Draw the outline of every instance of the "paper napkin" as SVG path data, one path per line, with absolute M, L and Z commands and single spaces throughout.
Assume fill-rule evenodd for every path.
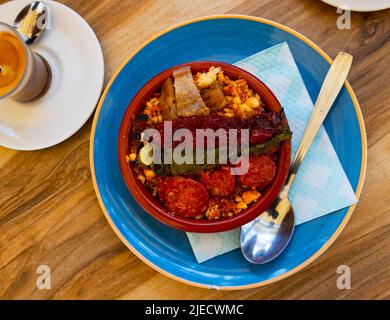
M 349 181 L 341 165 L 324 127 L 321 127 L 299 170 L 298 174 L 290 190 L 289 198 L 294 208 L 296 223 L 298 225 L 354 204 L 357 200 Z M 293 156 L 298 146 L 311 113 L 313 105 L 302 78 L 287 43 L 281 43 L 238 62 L 234 64 L 253 74 L 263 81 L 274 93 L 283 107 L 289 122 L 293 136 L 292 140 Z M 188 237 L 196 258 L 200 263 L 240 247 L 239 239 L 240 229 L 226 232 L 209 234 L 193 233 L 187 233 Z

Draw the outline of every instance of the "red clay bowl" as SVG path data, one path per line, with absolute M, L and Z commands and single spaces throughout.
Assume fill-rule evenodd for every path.
M 138 179 L 131 165 L 126 162 L 126 154 L 128 154 L 129 134 L 132 130 L 133 118 L 144 106 L 149 97 L 159 90 L 166 78 L 172 76 L 173 70 L 185 65 L 189 65 L 193 73 L 208 71 L 211 66 L 219 66 L 227 76 L 233 79 L 242 78 L 246 80 L 251 88 L 260 95 L 268 110 L 276 112 L 280 110 L 281 106 L 277 99 L 267 86 L 256 77 L 238 67 L 220 62 L 200 61 L 198 62 L 192 62 L 173 67 L 164 71 L 153 78 L 140 89 L 129 104 L 122 121 L 119 134 L 118 151 L 119 163 L 123 178 L 129 190 L 136 200 L 144 210 L 160 221 L 172 227 L 185 231 L 203 233 L 220 232 L 225 231 L 239 227 L 251 221 L 264 211 L 274 202 L 285 182 L 289 170 L 291 157 L 291 141 L 282 142 L 279 152 L 276 175 L 274 181 L 262 194 L 261 198 L 254 204 L 247 209 L 232 217 L 228 218 L 222 218 L 216 221 L 200 220 L 190 219 L 173 215 L 155 198 L 154 198 Z

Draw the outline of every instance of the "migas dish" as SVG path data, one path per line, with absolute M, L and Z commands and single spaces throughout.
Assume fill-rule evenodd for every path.
M 135 96 L 127 108 L 120 128 L 118 154 L 121 171 L 127 186 L 134 197 L 145 210 L 160 221 L 178 229 L 195 232 L 215 232 L 224 231 L 238 227 L 250 221 L 272 204 L 284 183 L 289 167 L 291 155 L 291 133 L 286 119 L 279 103 L 270 90 L 258 79 L 249 73 L 237 67 L 223 63 L 206 61 L 189 63 L 173 67 L 159 74 L 149 81 Z M 241 135 L 242 129 L 249 129 L 249 166 L 247 174 L 235 176 L 232 172 L 238 168 L 230 163 L 222 165 L 216 161 L 214 165 L 179 165 L 173 160 L 172 164 L 147 162 L 145 154 L 146 142 L 141 142 L 142 135 L 146 129 L 155 129 L 159 134 L 158 139 L 164 136 L 165 124 L 170 120 L 174 130 L 184 128 L 194 133 L 194 150 L 198 147 L 194 131 L 201 129 L 234 129 Z M 223 146 L 215 144 L 211 146 L 218 155 Z

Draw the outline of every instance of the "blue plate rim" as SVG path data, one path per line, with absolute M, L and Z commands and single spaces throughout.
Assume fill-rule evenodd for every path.
M 339 226 L 328 240 L 319 250 L 306 260 L 299 265 L 285 273 L 270 279 L 256 283 L 239 286 L 212 286 L 196 282 L 190 281 L 174 275 L 157 266 L 148 260 L 131 245 L 120 232 L 113 222 L 106 208 L 102 199 L 96 179 L 94 164 L 94 142 L 96 127 L 101 109 L 112 84 L 122 70 L 135 55 L 147 45 L 166 33 L 189 24 L 196 23 L 201 21 L 219 19 L 238 19 L 249 20 L 273 26 L 291 34 L 307 44 L 315 50 L 330 64 L 334 61 L 316 44 L 300 33 L 291 28 L 271 20 L 248 15 L 230 14 L 222 15 L 210 15 L 184 21 L 167 28 L 159 32 L 147 40 L 131 53 L 127 57 L 125 61 L 118 67 L 108 83 L 99 101 L 93 120 L 90 137 L 90 167 L 93 184 L 99 204 L 105 216 L 111 227 L 119 238 L 129 249 L 134 254 L 141 260 L 149 266 L 168 277 L 180 282 L 202 288 L 225 290 L 236 290 L 249 289 L 268 285 L 286 278 L 300 271 L 309 265 L 327 250 L 333 243 L 341 233 L 347 224 L 357 204 L 350 206 L 344 218 L 341 222 Z M 362 156 L 359 180 L 357 185 L 355 194 L 357 199 L 360 197 L 365 178 L 367 165 L 367 142 L 365 126 L 361 110 L 355 94 L 348 81 L 344 84 L 353 102 L 358 120 L 360 129 L 362 149 Z

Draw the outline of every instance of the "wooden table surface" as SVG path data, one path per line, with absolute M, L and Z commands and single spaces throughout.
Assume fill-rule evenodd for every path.
M 284 280 L 266 287 L 240 291 L 219 291 L 196 288 L 177 282 L 158 273 L 134 256 L 116 236 L 103 215 L 94 192 L 89 165 L 89 140 L 92 118 L 74 136 L 59 145 L 43 150 L 31 152 L 18 152 L 0 147 L 0 298 L 5 299 L 131 299 L 144 298 L 169 299 L 173 298 L 202 299 L 311 299 L 390 298 L 390 132 L 389 128 L 390 118 L 390 10 L 371 13 L 352 13 L 352 29 L 339 31 L 336 26 L 337 14 L 336 9 L 317 0 L 193 0 L 138 1 L 134 0 L 63 0 L 65 4 L 77 11 L 94 29 L 102 45 L 106 67 L 105 82 L 109 80 L 114 71 L 125 59 L 128 54 L 156 32 L 183 20 L 204 15 L 229 13 L 246 14 L 267 18 L 289 26 L 313 40 L 333 58 L 341 49 L 354 55 L 354 63 L 349 78 L 363 111 L 368 137 L 368 165 L 365 183 L 360 201 L 349 223 L 339 238 L 320 258 L 302 271 Z M 37 265 L 48 264 L 52 272 L 51 290 L 36 289 Z M 336 270 L 339 265 L 349 265 L 352 273 L 352 290 L 341 290 L 336 287 L 337 274 Z

